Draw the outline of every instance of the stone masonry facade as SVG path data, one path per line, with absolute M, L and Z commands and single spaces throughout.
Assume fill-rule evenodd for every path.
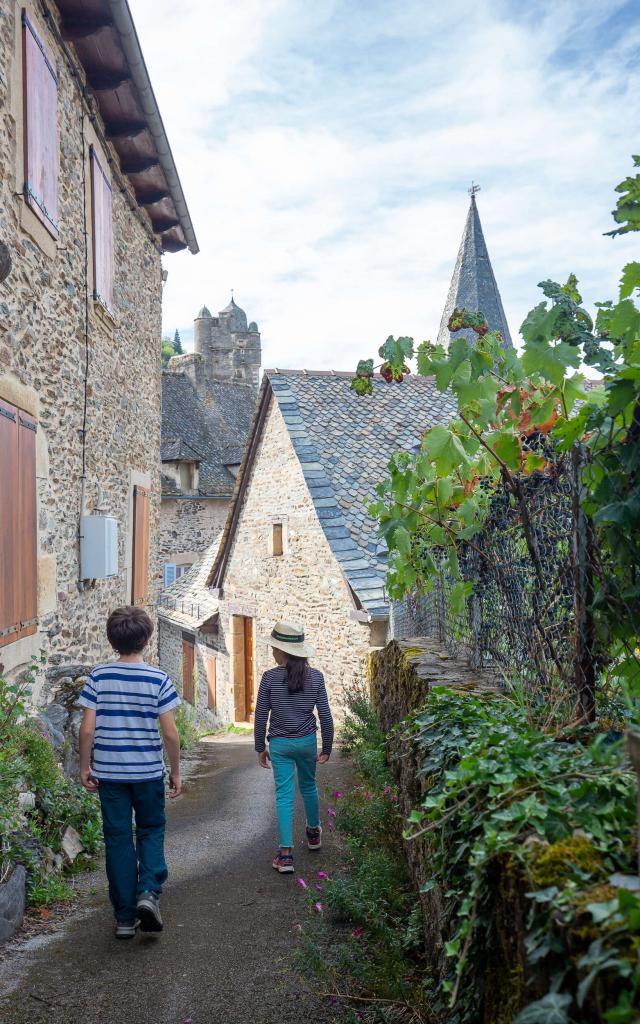
M 257 638 L 269 636 L 275 620 L 282 619 L 302 623 L 317 653 L 311 662 L 324 673 L 334 712 L 340 714 L 340 698 L 355 681 L 362 678 L 371 641 L 371 626 L 353 618 L 355 605 L 348 586 L 321 527 L 303 473 L 277 402 L 272 398 L 261 440 L 248 484 L 225 576 L 219 621 L 219 656 L 217 676 L 219 712 L 234 719 L 233 637 L 231 623 L 232 616 L 246 616 L 253 619 Z M 256 687 L 262 673 L 274 664 L 269 645 L 256 644 L 255 669 Z M 272 533 L 274 521 L 283 524 L 283 555 L 272 555 Z
M 109 610 L 130 600 L 133 486 L 138 483 L 150 489 L 149 610 L 154 617 L 159 587 L 160 433 L 160 372 L 161 254 L 125 178 L 113 182 L 113 239 L 114 305 L 112 317 L 93 300 L 91 251 L 85 252 L 85 218 L 90 218 L 89 179 L 89 145 L 101 146 L 80 101 L 79 88 L 37 5 L 26 0 L 27 12 L 56 63 L 58 76 L 58 215 L 60 233 L 56 243 L 18 194 L 22 188 L 21 7 L 15 0 L 0 0 L 0 240 L 8 244 L 14 266 L 0 291 L 0 397 L 37 418 L 38 560 L 38 634 L 0 647 L 0 659 L 9 675 L 25 666 L 34 652 L 43 649 L 51 672 L 60 675 L 66 663 L 91 664 L 111 656 L 103 628 Z M 83 408 L 85 397 L 85 326 L 88 342 L 86 461 L 86 507 L 98 507 L 117 518 L 119 530 L 118 575 L 86 587 L 79 583 L 79 522 L 81 498 Z M 85 325 L 85 296 L 88 300 L 88 321 Z
M 191 565 L 200 557 L 202 553 L 222 531 L 229 508 L 229 499 L 225 497 L 203 499 L 178 497 L 174 498 L 165 495 L 162 499 L 160 522 L 159 553 L 161 565 L 172 562 L 178 565 Z

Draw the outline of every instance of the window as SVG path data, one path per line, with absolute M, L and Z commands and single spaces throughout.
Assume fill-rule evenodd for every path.
M 195 650 L 193 640 L 183 637 L 182 645 L 183 650 L 182 685 L 182 695 L 184 700 L 193 705 L 195 697 L 194 688 L 194 662 Z
M 192 489 L 192 468 L 191 463 L 183 462 L 179 464 L 180 486 L 183 491 L 187 491 Z
M 132 587 L 131 604 L 136 605 L 145 605 L 148 600 L 149 531 L 149 490 L 137 484 L 134 488 L 133 509 L 132 577 Z
M 186 574 L 192 567 L 193 563 L 188 564 L 176 565 L 176 579 L 178 579 L 182 576 Z
M 217 665 L 215 656 L 208 655 L 206 659 L 207 687 L 207 708 L 212 711 L 216 711 L 217 705 L 216 678 Z
M 272 552 L 274 556 L 283 556 L 283 523 L 272 523 Z
M 92 145 L 91 152 L 92 219 L 93 263 L 94 285 L 94 298 L 102 304 L 109 312 L 113 312 L 113 248 L 112 225 L 112 191 L 111 186 L 94 148 Z
M 171 586 L 175 581 L 177 577 L 177 567 L 175 563 L 165 563 L 164 568 L 164 587 L 167 588 Z
M 0 647 L 37 632 L 37 505 L 36 482 L 36 421 L 23 411 L 0 399 L 0 478 L 2 485 L 0 496 Z
M 58 147 L 57 138 L 57 75 L 53 64 L 42 41 L 23 9 L 22 15 L 23 31 L 24 146 L 24 193 L 25 201 L 54 238 L 58 238 L 57 209 Z

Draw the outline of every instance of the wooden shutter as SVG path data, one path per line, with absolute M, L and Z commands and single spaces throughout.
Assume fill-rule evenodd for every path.
M 0 646 L 37 632 L 37 502 L 36 479 L 36 423 L 33 418 L 10 404 L 0 400 L 0 478 L 2 485 L 0 496 Z
M 33 25 L 23 9 L 22 17 L 23 27 L 24 152 L 24 194 L 26 201 L 54 238 L 58 238 L 57 211 L 58 149 L 57 136 L 57 76 L 53 63 Z
M 283 523 L 273 523 L 273 556 L 283 556 Z
M 216 687 L 217 665 L 217 659 L 213 656 L 209 655 L 206 659 L 207 687 L 207 706 L 209 710 L 215 711 L 217 707 L 217 692 Z
M 145 605 L 148 600 L 149 535 L 149 489 L 136 485 L 134 489 L 133 512 L 132 574 L 132 593 L 131 604 L 136 605 Z
M 193 642 L 183 639 L 183 664 L 182 695 L 184 700 L 192 704 L 194 703 L 194 663 L 195 651 Z
M 109 312 L 113 312 L 113 233 L 112 210 L 112 191 L 110 183 L 92 145 L 91 151 L 92 215 L 94 292 L 94 298 L 101 302 Z
M 177 565 L 174 563 L 165 563 L 164 570 L 164 585 L 166 589 L 173 584 L 177 577 Z

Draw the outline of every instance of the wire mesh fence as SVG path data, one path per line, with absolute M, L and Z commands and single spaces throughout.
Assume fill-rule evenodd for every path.
M 449 597 L 453 582 L 442 572 L 429 593 L 408 596 L 392 605 L 390 632 L 395 639 L 423 636 L 435 637 L 455 655 L 466 656 L 474 668 L 494 673 L 498 680 L 536 689 L 542 700 L 558 692 L 558 682 L 577 698 L 578 712 L 588 718 L 593 717 L 596 675 L 604 657 L 593 626 L 593 579 L 604 572 L 592 525 L 582 510 L 584 453 L 577 448 L 553 458 L 545 472 L 518 478 L 516 494 L 505 482 L 491 497 L 488 516 L 481 532 L 460 547 L 459 560 L 463 579 L 472 583 L 472 590 L 460 612 L 454 613 Z

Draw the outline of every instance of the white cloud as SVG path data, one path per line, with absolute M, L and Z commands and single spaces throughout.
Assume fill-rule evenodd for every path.
M 453 0 L 445 6 L 400 0 L 390 6 L 376 0 L 234 0 L 184 0 L 178 8 L 167 0 L 131 0 L 132 10 L 200 242 L 201 255 L 180 254 L 166 259 L 165 330 L 185 332 L 203 301 L 214 311 L 227 303 L 230 289 L 262 331 L 264 365 L 351 368 L 359 356 L 372 352 L 389 333 L 410 333 L 419 339 L 436 334 L 466 213 L 466 189 L 472 178 L 483 184 L 478 207 L 513 334 L 538 297 L 538 280 L 577 272 L 589 301 L 613 295 L 620 268 L 637 248 L 631 239 L 608 240 L 614 186 L 629 170 L 633 142 L 627 112 L 637 108 L 640 77 L 637 56 L 640 32 L 622 0 L 575 0 L 527 5 Z

